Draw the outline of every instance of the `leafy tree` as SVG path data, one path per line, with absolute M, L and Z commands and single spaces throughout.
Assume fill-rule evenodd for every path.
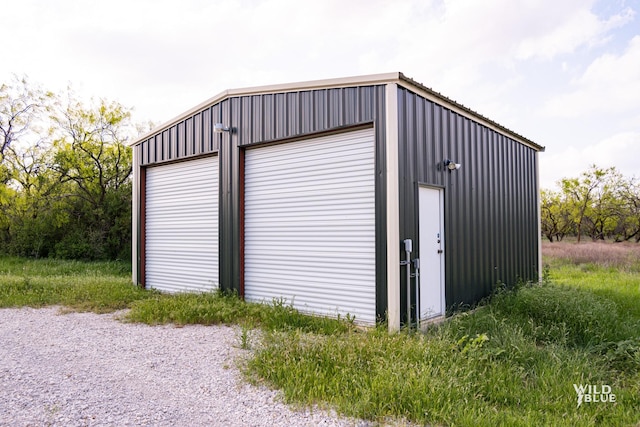
M 126 146 L 127 132 L 131 131 L 130 112 L 119 104 L 101 101 L 97 107 L 87 108 L 77 101 L 71 101 L 55 120 L 58 136 L 54 143 L 56 150 L 53 168 L 60 176 L 61 183 L 65 184 L 66 196 L 70 198 L 71 230 L 59 244 L 56 254 L 65 257 L 113 258 L 127 255 L 131 233 L 130 223 L 132 156 L 130 148 Z
M 602 240 L 611 238 L 618 242 L 634 239 L 640 243 L 640 182 L 635 178 L 626 178 L 613 167 L 603 169 L 593 165 L 577 178 L 566 178 L 559 181 L 560 191 L 541 190 L 541 222 L 543 235 L 551 241 L 560 240 L 566 235 L 575 235 L 580 242 L 582 235 L 588 235 L 594 240 Z
M 551 242 L 555 241 L 560 241 L 567 235 L 572 233 L 573 228 L 573 224 L 568 206 L 565 202 L 562 193 L 543 189 L 541 192 L 541 225 L 543 235 Z
M 5 239 L 9 238 L 7 244 L 13 253 L 20 255 L 37 257 L 46 256 L 50 253 L 50 243 L 55 240 L 55 234 L 64 223 L 64 208 L 56 197 L 60 184 L 57 174 L 48 167 L 51 157 L 51 151 L 39 146 L 32 146 L 22 151 L 10 146 L 6 151 L 5 161 L 10 167 L 10 180 L 3 192 L 4 197 L 0 202 L 0 210 L 7 221 L 5 228 Z
M 105 258 L 129 258 L 131 231 L 131 149 L 126 145 L 127 137 L 135 132 L 135 127 L 131 124 L 129 111 L 118 103 L 102 101 L 86 106 L 69 91 L 64 104 L 61 97 L 34 88 L 23 78 L 15 83 L 0 85 L 0 141 L 2 149 L 0 167 L 0 251 L 25 256 L 49 256 L 90 259 Z
M 617 196 L 620 204 L 619 219 L 612 234 L 614 238 L 617 242 L 635 239 L 636 242 L 640 242 L 640 182 L 635 178 L 621 180 L 617 192 Z
M 566 198 L 566 202 L 571 213 L 571 218 L 576 228 L 577 241 L 580 242 L 584 229 L 586 218 L 593 213 L 593 201 L 597 197 L 596 193 L 603 183 L 607 175 L 613 171 L 613 168 L 605 169 L 600 169 L 596 165 L 592 165 L 587 171 L 582 173 L 580 178 L 565 178 L 561 180 L 561 190 Z
M 600 170 L 594 167 L 594 170 L 601 172 L 597 180 L 598 184 L 595 188 L 592 194 L 592 201 L 589 213 L 585 218 L 586 234 L 590 236 L 593 240 L 603 240 L 607 237 L 612 235 L 619 221 L 624 215 L 624 208 L 622 200 L 619 197 L 619 189 L 624 180 L 623 176 L 613 167 L 608 169 Z
M 0 163 L 3 163 L 6 150 L 24 135 L 34 131 L 38 120 L 46 109 L 49 102 L 54 96 L 51 92 L 45 92 L 29 83 L 26 77 L 20 78 L 14 77 L 14 82 L 7 84 L 3 82 L 0 86 Z

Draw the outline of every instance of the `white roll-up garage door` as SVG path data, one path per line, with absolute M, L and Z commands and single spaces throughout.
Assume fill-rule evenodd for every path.
M 146 245 L 145 274 L 147 287 L 169 292 L 190 291 L 208 291 L 218 287 L 218 156 L 147 168 L 146 175 L 146 202 L 145 235 Z
M 375 147 L 373 129 L 367 129 L 312 139 L 263 147 L 247 150 L 245 157 L 245 299 L 269 302 L 282 298 L 300 311 L 334 316 L 338 314 L 355 316 L 358 323 L 374 323 L 376 318 L 375 297 Z

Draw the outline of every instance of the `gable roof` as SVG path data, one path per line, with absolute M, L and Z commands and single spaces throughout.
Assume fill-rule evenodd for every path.
M 471 119 L 538 151 L 544 151 L 544 147 L 482 115 L 404 75 L 400 72 L 387 73 L 329 79 L 279 84 L 226 90 L 201 103 L 137 138 L 131 145 L 137 145 L 162 130 L 167 128 L 202 110 L 228 98 L 251 95 L 292 92 L 307 90 L 335 88 L 391 84 L 396 84 L 418 94 L 463 116 Z

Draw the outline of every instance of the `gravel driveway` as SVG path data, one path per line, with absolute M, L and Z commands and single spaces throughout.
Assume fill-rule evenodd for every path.
M 365 425 L 369 423 L 337 417 L 318 410 L 295 411 L 280 402 L 277 392 L 244 383 L 235 365 L 245 352 L 238 348 L 239 330 L 224 326 L 152 326 L 120 323 L 114 314 L 100 315 L 89 313 L 59 314 L 59 308 L 25 309 L 0 309 L 0 425 L 5 426 L 303 426 L 334 426 Z

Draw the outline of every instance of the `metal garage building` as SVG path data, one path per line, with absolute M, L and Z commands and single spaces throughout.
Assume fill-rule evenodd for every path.
M 280 297 L 300 310 L 319 314 L 355 316 L 356 321 L 367 325 L 386 318 L 392 331 L 405 322 L 442 317 L 450 308 L 473 303 L 488 295 L 497 282 L 512 283 L 519 279 L 537 280 L 541 270 L 538 185 L 538 154 L 544 148 L 399 73 L 382 74 L 225 91 L 137 140 L 134 144 L 134 283 L 171 292 L 222 289 L 234 290 L 247 300 L 269 302 Z

